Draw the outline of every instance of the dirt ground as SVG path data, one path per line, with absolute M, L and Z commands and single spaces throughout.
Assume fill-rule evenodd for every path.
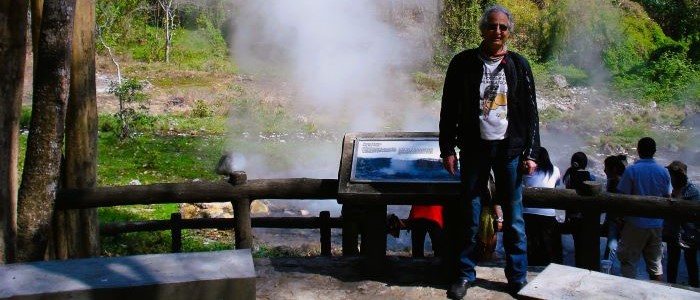
M 370 262 L 362 257 L 345 257 L 339 256 L 325 257 L 310 257 L 262 258 L 254 260 L 257 276 L 257 299 L 407 299 L 446 299 L 446 286 L 442 283 L 438 272 L 439 262 L 433 258 L 415 258 L 400 256 L 390 256 L 382 263 Z M 466 299 L 514 299 L 506 292 L 506 280 L 503 271 L 503 261 L 498 261 L 477 267 L 477 278 L 476 285 L 468 290 Z M 532 280 L 544 268 L 540 267 L 530 267 L 528 271 L 528 280 Z

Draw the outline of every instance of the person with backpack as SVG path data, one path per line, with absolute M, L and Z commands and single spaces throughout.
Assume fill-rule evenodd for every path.
M 592 251 L 599 251 L 598 246 L 594 244 L 586 243 L 586 241 L 594 239 L 593 235 L 597 236 L 599 233 L 599 228 L 587 228 L 589 227 L 584 220 L 583 215 L 580 210 L 567 210 L 566 215 L 566 224 L 571 232 L 574 241 L 575 263 L 575 267 L 598 271 L 599 261 L 589 261 L 589 255 L 584 255 L 581 253 L 595 253 Z M 563 176 L 563 181 L 567 189 L 581 189 L 586 181 L 595 181 L 595 176 L 586 170 L 588 159 L 585 153 L 581 152 L 575 152 L 571 158 L 571 165 L 565 172 Z

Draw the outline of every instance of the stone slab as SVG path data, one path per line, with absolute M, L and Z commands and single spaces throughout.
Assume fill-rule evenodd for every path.
M 526 298 L 535 299 L 652 299 L 700 299 L 700 293 L 695 291 L 677 288 L 661 283 L 627 278 L 558 264 L 550 264 L 533 280 L 522 289 L 518 294 Z
M 224 251 L 143 255 L 106 258 L 95 258 L 10 264 L 0 266 L 0 299 L 183 299 L 255 299 L 255 280 L 256 276 L 250 249 Z

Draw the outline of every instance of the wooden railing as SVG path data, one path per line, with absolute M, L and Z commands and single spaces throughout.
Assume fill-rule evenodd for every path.
M 234 228 L 236 248 L 250 248 L 252 244 L 252 227 L 299 228 L 322 228 L 322 240 L 327 239 L 328 243 L 322 242 L 323 254 L 330 255 L 330 232 L 325 238 L 325 229 L 342 227 L 342 218 L 251 218 L 249 209 L 237 209 L 248 208 L 252 199 L 318 199 L 335 200 L 338 196 L 338 179 L 315 179 L 305 178 L 245 180 L 245 174 L 240 178 L 236 179 L 232 176 L 230 182 L 168 183 L 136 186 L 102 187 L 82 189 L 61 189 L 57 196 L 56 209 L 75 209 L 140 204 L 212 202 L 232 202 L 234 206 L 234 218 L 225 220 L 178 220 L 148 221 L 138 224 L 110 225 L 102 228 L 106 232 L 120 226 L 124 228 L 163 230 L 177 230 L 187 228 Z M 604 192 L 591 196 L 580 195 L 572 190 L 535 188 L 525 188 L 523 192 L 523 202 L 525 206 L 562 209 L 576 209 L 590 216 L 591 222 L 596 222 L 600 212 L 612 212 L 617 214 L 681 220 L 689 220 L 700 221 L 700 203 L 667 198 L 613 194 Z M 352 195 L 356 199 L 364 198 L 363 204 L 372 203 L 377 205 L 398 204 L 437 204 L 458 200 L 458 195 L 442 193 L 438 188 L 434 193 L 422 194 L 419 201 L 416 197 L 405 197 L 410 194 L 410 189 L 399 195 L 376 193 L 369 195 Z M 599 254 L 595 253 L 591 261 L 596 261 Z M 598 239 L 589 242 L 598 245 Z M 177 250 L 176 244 L 172 249 Z

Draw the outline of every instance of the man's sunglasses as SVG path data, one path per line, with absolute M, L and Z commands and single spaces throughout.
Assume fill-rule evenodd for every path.
M 487 27 L 487 29 L 491 31 L 496 31 L 494 30 L 500 29 L 500 31 L 508 31 L 509 27 L 507 25 L 503 24 L 488 24 Z

